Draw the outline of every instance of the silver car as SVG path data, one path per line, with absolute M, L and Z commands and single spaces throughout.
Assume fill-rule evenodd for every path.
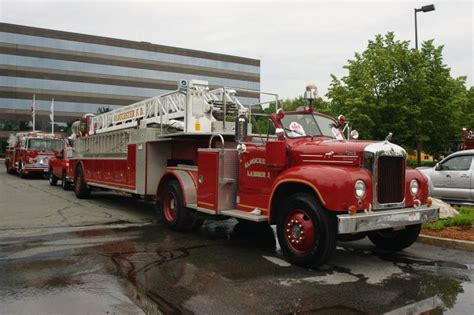
M 436 166 L 432 168 L 421 167 L 417 169 L 427 176 L 429 183 L 430 194 L 432 197 L 444 200 L 454 204 L 474 203 L 474 150 L 465 150 L 463 151 L 459 151 L 450 155 L 440 162 L 436 164 Z

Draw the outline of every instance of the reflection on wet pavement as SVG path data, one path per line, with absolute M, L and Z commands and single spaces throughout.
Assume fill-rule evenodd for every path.
M 303 268 L 290 265 L 283 259 L 272 228 L 266 225 L 243 223 L 229 220 L 206 223 L 198 233 L 184 234 L 170 231 L 159 225 L 128 226 L 124 224 L 115 226 L 102 226 L 78 229 L 41 230 L 29 232 L 2 233 L 0 237 L 0 303 L 2 312 L 29 313 L 93 313 L 104 312 L 129 313 L 184 312 L 207 313 L 293 313 L 302 312 L 355 314 L 362 313 L 382 313 L 401 314 L 434 311 L 472 314 L 474 309 L 472 302 L 474 273 L 473 268 L 474 259 L 461 252 L 451 251 L 465 256 L 457 262 L 441 249 L 416 243 L 414 250 L 395 254 L 376 251 L 368 242 L 340 243 L 333 261 L 319 269 Z M 432 259 L 434 254 L 444 259 Z

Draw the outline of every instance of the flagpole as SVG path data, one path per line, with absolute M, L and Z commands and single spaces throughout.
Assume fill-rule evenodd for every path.
M 33 94 L 32 108 L 32 112 L 33 126 L 33 131 L 35 131 L 35 94 Z
M 52 135 L 54 135 L 54 98 L 52 98 L 51 108 L 51 112 L 50 116 L 52 124 Z

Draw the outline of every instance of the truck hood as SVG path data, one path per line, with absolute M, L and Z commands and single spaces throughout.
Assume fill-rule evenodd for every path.
M 369 145 L 378 142 L 372 141 L 359 141 L 355 140 L 347 141 L 343 141 L 332 139 L 322 138 L 324 139 L 315 139 L 311 140 L 306 138 L 294 140 L 290 143 L 291 151 L 291 157 L 295 165 L 296 164 L 318 163 L 325 164 L 358 165 L 362 164 L 364 153 L 364 149 Z

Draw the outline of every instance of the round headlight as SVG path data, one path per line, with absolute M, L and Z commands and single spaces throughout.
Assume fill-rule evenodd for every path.
M 356 197 L 361 198 L 365 195 L 366 191 L 366 186 L 363 180 L 357 180 L 354 187 L 354 190 Z
M 411 180 L 410 185 L 410 191 L 412 195 L 416 195 L 418 193 L 419 189 L 419 184 L 417 180 L 416 179 L 412 179 L 414 180 Z

